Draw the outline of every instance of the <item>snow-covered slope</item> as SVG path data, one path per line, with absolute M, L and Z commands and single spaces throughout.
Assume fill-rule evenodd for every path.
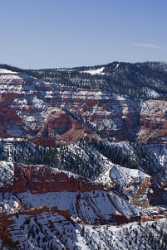
M 0 248 L 6 249 L 67 249 L 71 250 L 100 249 L 112 250 L 139 249 L 160 250 L 167 249 L 166 235 L 167 201 L 167 162 L 166 135 L 167 89 L 166 85 L 167 73 L 167 65 L 160 63 L 138 63 L 134 64 L 115 62 L 110 64 L 91 67 L 82 67 L 70 69 L 24 70 L 5 65 L 0 65 Z

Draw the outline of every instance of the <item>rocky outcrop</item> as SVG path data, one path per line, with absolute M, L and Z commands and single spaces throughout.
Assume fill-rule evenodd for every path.
M 140 116 L 140 121 L 141 127 L 138 135 L 139 139 L 142 143 L 159 143 L 166 144 L 167 130 L 167 101 L 163 100 L 148 100 L 143 103 Z
M 104 67 L 103 74 L 84 74 L 79 70 L 75 71 L 76 76 L 81 80 L 80 87 L 75 87 L 76 83 L 72 84 L 65 84 L 61 78 L 59 84 L 42 81 L 32 77 L 22 72 L 5 71 L 1 71 L 0 78 L 0 99 L 1 105 L 0 114 L 1 120 L 0 133 L 1 137 L 16 137 L 28 138 L 39 145 L 50 146 L 54 146 L 57 144 L 64 144 L 77 141 L 83 138 L 97 134 L 104 138 L 110 138 L 111 140 L 118 141 L 126 140 L 131 141 L 138 141 L 142 143 L 155 142 L 165 143 L 166 139 L 166 100 L 155 100 L 156 96 L 141 103 L 139 99 L 133 99 L 113 91 L 112 88 L 107 90 L 103 86 L 93 87 L 93 81 L 110 81 L 114 84 L 112 77 L 121 73 L 124 68 L 129 67 L 128 71 L 132 70 L 130 65 L 119 64 L 119 66 L 114 72 L 114 76 L 112 71 L 108 70 L 111 66 Z M 91 86 L 83 85 L 82 81 L 88 81 Z M 69 80 L 73 81 L 73 76 L 69 74 Z M 120 84 L 127 81 L 124 79 Z M 137 72 L 139 65 L 136 65 Z M 63 72 L 59 74 L 63 77 Z
M 0 163 L 2 169 L 4 167 L 3 171 L 1 168 L 2 175 L 6 174 L 6 180 L 1 185 L 0 192 L 12 192 L 17 193 L 29 191 L 32 193 L 36 193 L 59 192 L 88 192 L 98 190 L 103 190 L 106 188 L 101 185 L 96 184 L 88 180 L 73 174 L 44 166 L 40 165 L 35 165 L 33 166 L 29 165 L 15 164 L 12 170 L 13 171 L 12 176 L 8 176 L 8 172 L 6 173 L 5 170 L 6 164 Z M 8 182 L 9 177 L 13 182 Z

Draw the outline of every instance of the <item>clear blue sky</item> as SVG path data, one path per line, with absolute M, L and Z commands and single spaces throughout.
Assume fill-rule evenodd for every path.
M 124 61 L 144 61 L 148 60 L 163 61 L 167 61 L 167 0 L 5 0 L 0 2 L 0 63 L 6 63 L 22 67 L 29 68 L 72 66 L 100 64 L 107 63 L 115 60 Z

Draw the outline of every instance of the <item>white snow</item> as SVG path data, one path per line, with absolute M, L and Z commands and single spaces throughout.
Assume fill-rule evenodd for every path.
M 2 194 L 0 196 L 0 213 L 13 214 L 17 212 L 18 210 L 19 212 L 20 207 L 20 203 L 18 199 L 17 201 L 17 198 L 9 194 L 5 193 L 4 196 L 4 198 Z M 7 196 L 8 194 L 8 198 Z
M 2 161 L 0 161 L 0 187 L 3 187 L 8 184 L 12 184 L 12 183 L 14 179 L 14 166 L 12 162 Z
M 17 142 L 26 141 L 26 139 L 24 138 L 18 138 L 20 137 L 14 138 L 15 137 L 11 137 L 7 138 L 0 138 L 0 142 L 10 142 L 8 143 L 13 142 Z M 1 163 L 0 162 L 0 164 L 1 164 Z
M 132 183 L 139 183 L 143 181 L 146 177 L 149 178 L 149 175 L 148 175 L 141 171 L 136 169 L 133 169 L 122 167 L 118 165 L 114 165 L 111 170 L 110 173 L 110 178 L 111 176 L 112 180 L 117 181 L 115 182 L 120 184 L 118 185 L 124 186 L 128 185 Z
M 35 107 L 37 109 L 41 109 L 45 107 L 44 101 L 41 99 L 40 99 L 36 96 L 34 96 L 32 102 L 33 107 Z
M 118 69 L 120 65 L 121 64 L 117 63 L 115 69 Z
M 17 74 L 17 72 L 5 69 L 1 68 L 0 69 L 0 74 Z
M 72 216 L 76 218 L 78 217 L 82 220 L 88 223 L 94 223 L 100 217 L 106 220 L 110 219 L 112 216 L 120 213 L 129 216 L 137 215 L 138 211 L 135 207 L 124 200 L 117 195 L 111 192 L 107 193 L 104 191 L 97 191 L 93 192 L 89 192 L 81 193 L 79 199 L 77 198 L 79 193 L 75 192 L 56 192 L 41 194 L 32 194 L 29 192 L 24 193 L 20 193 L 18 196 L 26 207 L 31 208 L 43 207 L 46 206 L 50 208 L 56 208 L 63 211 L 68 210 Z M 77 202 L 79 202 L 79 206 L 78 207 Z
M 102 68 L 93 69 L 82 71 L 80 72 L 83 73 L 87 73 L 93 75 L 99 75 L 97 74 L 102 75 L 106 74 L 103 72 L 104 68 L 105 67 L 100 67 Z

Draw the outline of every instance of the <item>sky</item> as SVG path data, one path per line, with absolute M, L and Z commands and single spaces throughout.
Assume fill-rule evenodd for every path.
M 84 65 L 92 65 L 103 64 L 115 61 L 126 61 L 130 62 L 151 61 L 163 61 L 167 62 L 167 31 L 166 27 L 167 23 L 167 0 L 0 0 L 0 63 L 5 63 L 24 68 L 29 68 L 70 67 Z

